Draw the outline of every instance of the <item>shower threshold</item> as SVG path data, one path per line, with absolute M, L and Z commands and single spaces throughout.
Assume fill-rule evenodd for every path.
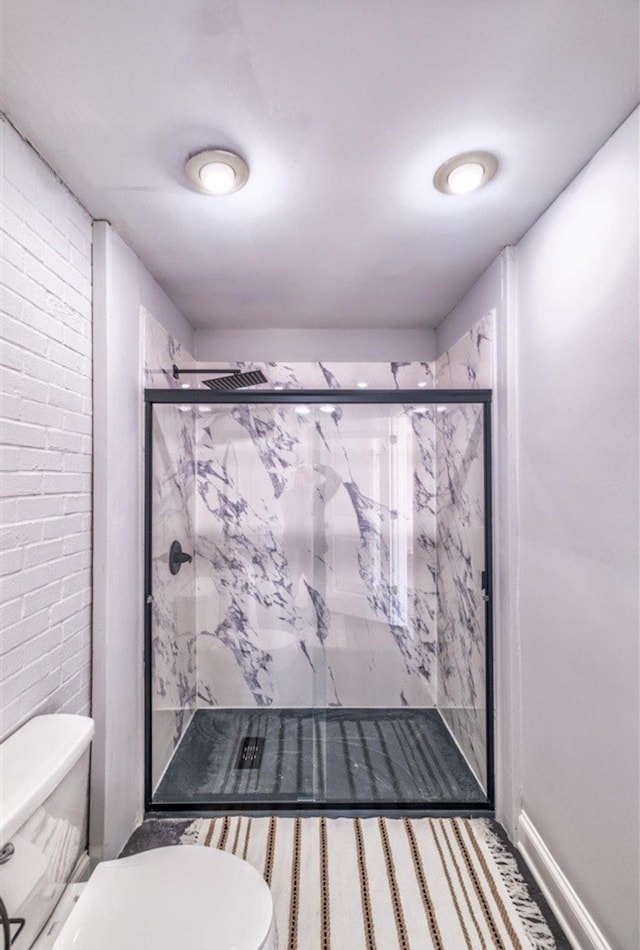
M 197 709 L 154 794 L 152 804 L 155 810 L 239 807 L 295 807 L 324 806 L 331 808 L 488 808 L 488 799 L 436 709 L 271 708 Z

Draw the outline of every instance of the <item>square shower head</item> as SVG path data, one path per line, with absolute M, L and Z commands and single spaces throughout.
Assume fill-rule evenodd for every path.
M 215 391 L 229 391 L 258 385 L 269 382 L 261 370 L 256 370 L 205 380 L 202 384 Z

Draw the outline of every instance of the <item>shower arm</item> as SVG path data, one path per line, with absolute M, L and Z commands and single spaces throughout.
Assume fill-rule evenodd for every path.
M 223 369 L 219 368 L 205 369 L 200 368 L 194 369 L 179 369 L 176 364 L 173 364 L 173 370 L 172 374 L 174 379 L 178 380 L 181 374 L 212 374 L 235 375 L 241 374 L 242 370 L 238 368 L 229 368 Z

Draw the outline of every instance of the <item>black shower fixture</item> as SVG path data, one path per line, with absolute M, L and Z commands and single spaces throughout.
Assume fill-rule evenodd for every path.
M 178 380 L 181 374 L 204 374 L 209 373 L 220 374 L 220 378 L 203 380 L 203 384 L 213 391 L 229 391 L 258 385 L 269 382 L 261 370 L 243 372 L 239 369 L 221 369 L 217 368 L 207 369 L 179 369 L 174 363 L 173 368 L 173 377 Z
M 255 386 L 268 382 L 267 378 L 260 369 L 255 371 L 237 372 L 232 375 L 222 377 L 215 379 L 204 380 L 203 384 L 212 390 L 219 391 L 226 391 Z
M 183 551 L 181 544 L 178 540 L 174 540 L 171 545 L 169 555 L 169 566 L 171 574 L 175 575 L 179 573 L 182 565 L 186 563 L 191 563 L 193 559 L 192 556 Z

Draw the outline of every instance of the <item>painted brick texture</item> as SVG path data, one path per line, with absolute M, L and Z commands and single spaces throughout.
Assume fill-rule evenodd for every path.
M 92 452 L 92 405 L 91 218 L 39 157 L 5 121 L 0 120 L 0 707 L 0 740 L 35 714 L 47 712 L 90 712 Z

